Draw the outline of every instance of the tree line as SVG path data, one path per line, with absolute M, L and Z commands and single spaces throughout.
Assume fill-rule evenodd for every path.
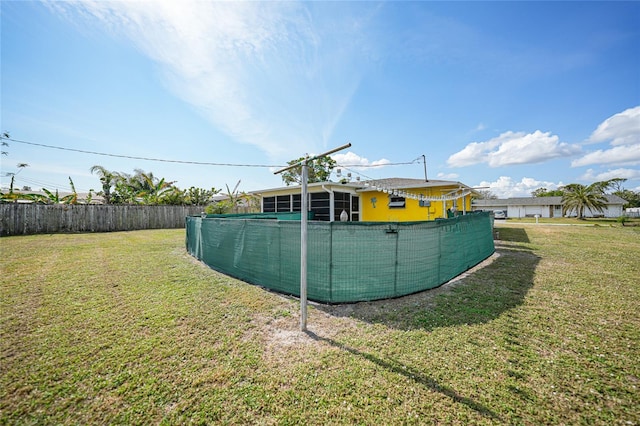
M 215 195 L 222 191 L 215 188 L 207 189 L 192 187 L 188 189 L 181 189 L 175 185 L 175 182 L 154 176 L 153 172 L 146 172 L 140 169 L 135 169 L 133 174 L 109 170 L 99 165 L 95 165 L 90 168 L 90 172 L 98 177 L 101 184 L 101 190 L 95 193 L 102 197 L 104 204 L 132 204 L 155 205 L 200 205 L 204 206 L 212 203 Z
M 14 176 L 12 176 L 9 192 L 0 192 L 0 202 L 18 202 L 22 200 L 42 204 L 90 204 L 96 201 L 95 196 L 102 197 L 101 204 L 118 205 L 191 205 L 204 206 L 207 213 L 229 213 L 237 211 L 240 205 L 248 209 L 255 209 L 255 200 L 248 194 L 238 191 L 239 181 L 232 191 L 226 186 L 227 193 L 222 193 L 221 189 L 212 188 L 208 189 L 193 187 L 182 189 L 175 185 L 175 182 L 154 176 L 153 172 L 146 172 L 140 169 L 134 169 L 133 173 L 111 171 L 100 165 L 95 165 L 90 168 L 90 172 L 98 177 L 102 188 L 97 191 L 91 190 L 82 199 L 77 193 L 73 180 L 69 177 L 72 193 L 60 197 L 58 190 L 52 191 L 42 187 L 42 193 L 27 192 L 14 189 Z M 225 196 L 214 199 L 220 193 Z
M 26 163 L 17 163 L 18 172 L 5 174 L 11 177 L 9 191 L 0 190 L 0 203 L 16 203 L 22 201 L 44 204 L 91 204 L 96 202 L 95 196 L 102 197 L 102 204 L 119 205 L 186 205 L 203 206 L 208 213 L 228 213 L 237 211 L 240 206 L 247 210 L 255 211 L 256 207 L 256 198 L 238 190 L 239 182 L 232 191 L 226 186 L 227 192 L 221 197 L 213 198 L 223 190 L 212 187 L 208 189 L 193 187 L 182 189 L 175 185 L 175 182 L 154 176 L 153 172 L 146 172 L 140 169 L 134 169 L 133 173 L 111 171 L 100 165 L 95 165 L 90 168 L 90 172 L 100 178 L 101 190 L 97 191 L 91 190 L 81 198 L 76 191 L 73 180 L 69 177 L 71 193 L 63 196 L 59 194 L 58 190 L 52 191 L 46 188 L 42 188 L 42 193 L 34 192 L 28 187 L 23 187 L 20 191 L 14 188 L 15 176 L 30 165 Z M 8 141 L 12 140 L 8 131 L 0 133 L 1 156 L 8 156 L 9 152 L 4 148 L 9 146 Z
M 175 182 L 154 176 L 153 172 L 146 172 L 140 169 L 134 169 L 134 173 L 112 171 L 100 165 L 95 165 L 90 168 L 90 172 L 99 178 L 101 186 L 99 191 L 90 190 L 82 199 L 77 194 L 73 180 L 69 177 L 72 193 L 61 197 L 58 190 L 52 191 L 42 187 L 42 193 L 26 192 L 32 190 L 26 187 L 21 190 L 14 190 L 14 179 L 17 174 L 29 165 L 25 163 L 18 163 L 18 172 L 12 174 L 9 192 L 0 191 L 0 202 L 17 202 L 21 200 L 43 204 L 91 204 L 94 200 L 94 196 L 101 196 L 103 204 L 116 205 L 193 205 L 204 206 L 207 213 L 219 214 L 237 212 L 241 206 L 246 211 L 259 211 L 259 200 L 254 196 L 238 191 L 239 181 L 232 191 L 227 184 L 223 197 L 213 198 L 223 190 L 214 188 L 208 189 L 193 187 L 182 189 L 176 186 Z M 329 156 L 313 162 L 309 168 L 308 182 L 316 182 L 327 180 L 336 164 Z M 299 166 L 282 174 L 283 181 L 287 186 L 300 182 L 301 167 Z M 3 147 L 9 145 L 5 140 L 10 140 L 10 133 L 4 132 L 0 137 Z M 302 157 L 288 162 L 289 165 L 297 164 L 306 158 Z M 2 151 L 2 155 L 8 155 L 8 151 Z
M 52 191 L 42 187 L 42 193 L 30 192 L 32 188 L 24 187 L 19 191 L 14 188 L 15 176 L 30 165 L 26 163 L 17 163 L 18 172 L 5 174 L 12 177 L 8 193 L 0 190 L 0 203 L 25 201 L 43 204 L 90 204 L 95 202 L 94 196 L 100 196 L 102 204 L 123 205 L 139 204 L 144 205 L 192 205 L 205 206 L 207 213 L 222 213 L 237 212 L 241 206 L 245 211 L 259 211 L 259 201 L 254 196 L 238 191 L 239 181 L 232 191 L 226 184 L 226 193 L 221 197 L 213 198 L 223 190 L 212 187 L 208 189 L 193 187 L 181 189 L 172 181 L 157 177 L 151 172 L 135 169 L 133 174 L 109 170 L 100 165 L 95 165 L 90 168 L 91 173 L 98 176 L 102 188 L 98 192 L 91 189 L 82 198 L 78 196 L 73 180 L 69 177 L 72 193 L 60 197 L 58 190 Z M 330 156 L 315 160 L 309 167 L 308 182 L 316 182 L 327 180 L 336 163 Z M 301 167 L 299 166 L 282 174 L 283 182 L 287 185 L 300 183 Z M 5 150 L 11 139 L 9 132 L 1 132 L 0 139 L 2 148 L 1 155 L 8 156 L 9 152 Z M 297 164 L 307 157 L 302 157 L 288 162 L 289 165 Z

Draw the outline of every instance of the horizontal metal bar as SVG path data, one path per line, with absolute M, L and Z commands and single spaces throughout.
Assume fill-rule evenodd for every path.
M 341 146 L 312 157 L 307 158 L 297 163 L 278 170 L 273 174 L 278 174 L 296 167 L 300 166 L 304 163 L 307 163 L 321 157 L 327 156 L 338 151 L 351 147 L 351 142 Z

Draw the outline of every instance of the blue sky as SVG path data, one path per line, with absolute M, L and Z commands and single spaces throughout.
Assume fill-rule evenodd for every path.
M 78 191 L 99 190 L 99 179 L 88 170 L 94 165 L 129 174 L 138 168 L 175 182 L 178 187 L 223 188 L 241 182 L 239 190 L 250 191 L 283 185 L 273 168 L 206 165 L 125 158 L 136 157 L 220 164 L 281 165 L 306 153 L 316 154 L 351 141 L 352 147 L 334 156 L 355 178 L 424 177 L 422 155 L 426 156 L 429 179 L 457 180 L 471 186 L 486 187 L 499 197 L 528 196 L 534 189 L 622 177 L 627 189 L 640 190 L 640 2 L 179 2 L 173 0 L 136 2 L 41 1 L 1 1 L 1 129 L 20 142 L 11 141 L 1 159 L 2 187 L 6 187 L 19 162 L 30 164 L 16 175 L 16 186 L 68 190 L 70 176 Z M 73 150 L 114 154 L 106 157 Z

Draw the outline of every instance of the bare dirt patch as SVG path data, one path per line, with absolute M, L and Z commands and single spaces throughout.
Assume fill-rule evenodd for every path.
M 290 364 L 305 361 L 310 355 L 331 350 L 337 350 L 331 343 L 338 334 L 356 329 L 358 323 L 353 318 L 345 317 L 337 317 L 316 308 L 316 304 L 310 304 L 308 311 L 307 331 L 301 331 L 298 310 L 286 318 L 268 319 L 256 322 L 262 325 L 253 331 L 254 337 L 261 339 L 264 343 L 264 349 L 263 360 L 272 364 Z M 298 308 L 298 303 L 294 306 Z

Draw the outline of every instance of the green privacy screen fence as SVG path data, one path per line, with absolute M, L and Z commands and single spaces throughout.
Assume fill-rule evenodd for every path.
M 436 287 L 446 282 L 490 256 L 494 251 L 491 217 L 486 211 L 441 220 L 425 222 L 308 222 L 308 298 L 319 302 L 338 303 L 364 301 L 397 297 Z M 298 296 L 300 287 L 300 222 L 293 220 L 262 219 L 239 217 L 186 217 L 186 247 L 190 254 L 214 269 L 236 278 L 280 292 Z

